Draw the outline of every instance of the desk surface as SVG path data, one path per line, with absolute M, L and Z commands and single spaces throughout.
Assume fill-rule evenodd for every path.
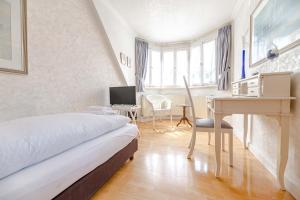
M 180 104 L 176 105 L 176 107 L 191 107 L 191 105 L 185 104 Z
M 207 96 L 208 99 L 213 100 L 294 100 L 297 98 L 295 97 L 249 97 L 235 96 L 231 97 L 233 96 L 223 96 L 225 97 L 217 96 Z

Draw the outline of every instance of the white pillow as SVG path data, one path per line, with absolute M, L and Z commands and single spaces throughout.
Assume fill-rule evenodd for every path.
M 110 107 L 102 106 L 89 106 L 86 112 L 89 113 L 99 115 L 114 115 L 118 113 L 118 112 L 114 110 Z

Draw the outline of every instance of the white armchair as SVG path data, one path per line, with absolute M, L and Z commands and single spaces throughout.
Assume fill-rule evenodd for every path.
M 170 121 L 172 125 L 172 101 L 166 97 L 162 95 L 148 95 L 144 97 L 146 98 L 146 100 L 150 103 L 151 107 L 153 124 L 153 128 L 155 131 L 155 122 L 156 116 L 169 115 L 170 115 Z

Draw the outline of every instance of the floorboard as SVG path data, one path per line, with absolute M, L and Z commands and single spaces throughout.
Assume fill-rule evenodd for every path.
M 271 199 L 286 200 L 295 199 L 287 192 L 280 191 L 275 179 L 249 151 L 243 149 L 243 145 L 238 139 L 234 138 L 234 168 L 228 166 L 228 151 L 222 152 L 222 161 L 221 178 L 217 179 L 214 175 L 214 146 L 207 144 L 208 138 L 206 133 L 198 133 L 196 146 L 192 160 L 188 160 L 186 156 L 188 152 L 187 146 L 191 135 L 191 129 L 184 125 L 179 128 L 173 128 L 168 121 L 163 121 L 157 124 L 158 132 L 152 131 L 152 123 L 139 123 L 139 127 L 141 132 L 141 137 L 139 141 L 139 149 L 133 161 L 129 161 L 94 195 L 93 200 L 151 200 L 155 199 L 162 200 L 210 200 L 221 199 L 228 200 L 241 199 L 262 200 Z

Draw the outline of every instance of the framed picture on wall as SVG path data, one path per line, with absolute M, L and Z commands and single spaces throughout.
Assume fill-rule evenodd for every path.
M 126 65 L 127 61 L 126 56 L 125 54 L 121 52 L 120 55 L 120 61 L 122 65 Z
M 27 50 L 27 40 L 26 17 L 26 0 L 0 0 L 0 71 L 5 72 L 26 74 L 28 73 Z
M 276 48 L 279 50 L 279 54 L 283 53 L 299 45 L 300 43 L 300 0 L 261 0 L 259 4 L 252 14 L 250 21 L 251 21 L 250 26 L 251 30 L 250 37 L 250 66 L 256 66 L 263 63 L 263 62 L 267 61 L 267 52 L 272 49 Z
M 127 67 L 131 68 L 131 59 L 128 55 L 127 58 Z

